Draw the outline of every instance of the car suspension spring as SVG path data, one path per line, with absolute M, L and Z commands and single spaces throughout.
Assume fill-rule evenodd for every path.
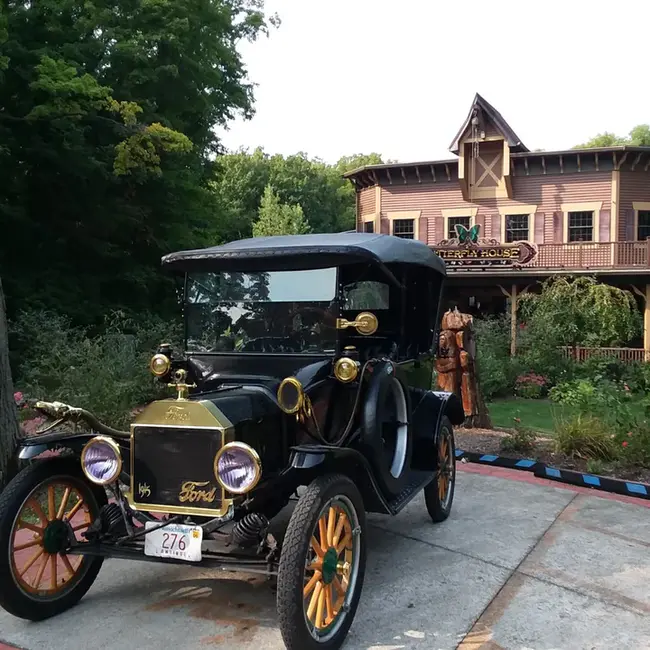
M 236 523 L 232 531 L 232 538 L 235 543 L 244 547 L 251 546 L 259 542 L 270 522 L 265 515 L 257 513 L 249 513 Z

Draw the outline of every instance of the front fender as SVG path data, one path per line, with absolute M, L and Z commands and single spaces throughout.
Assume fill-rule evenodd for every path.
M 306 474 L 307 482 L 324 473 L 342 473 L 354 481 L 362 496 L 366 511 L 386 514 L 392 514 L 386 499 L 376 482 L 369 462 L 361 452 L 355 449 L 347 447 L 331 447 L 319 445 L 303 445 L 291 447 L 292 453 L 290 463 L 293 472 Z
M 47 451 L 69 450 L 80 456 L 82 449 L 88 441 L 97 436 L 95 432 L 77 432 L 53 431 L 40 435 L 36 435 L 24 438 L 20 441 L 17 455 L 20 460 L 29 460 Z M 124 471 L 128 472 L 130 464 L 130 443 L 128 439 L 113 438 L 120 448 L 124 465 Z

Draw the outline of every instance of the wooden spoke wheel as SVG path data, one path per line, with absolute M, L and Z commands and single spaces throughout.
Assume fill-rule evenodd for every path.
M 89 483 L 84 477 L 78 460 L 69 458 L 53 458 L 27 467 L 10 482 L 0 497 L 0 604 L 14 615 L 33 620 L 39 620 L 57 614 L 78 601 L 92 584 L 102 563 L 102 558 L 68 554 L 70 544 L 86 541 L 82 535 L 97 515 L 106 498 L 103 490 Z
M 355 485 L 346 476 L 328 475 L 314 480 L 298 502 L 289 523 L 283 544 L 278 575 L 278 610 L 281 630 L 285 644 L 289 650 L 308 650 L 314 648 L 338 649 L 345 639 L 357 608 L 365 571 L 366 544 L 365 539 L 365 516 L 361 497 Z
M 442 420 L 437 442 L 437 466 L 434 480 L 424 490 L 427 509 L 433 521 L 437 523 L 445 520 L 450 514 L 454 495 L 456 466 L 455 453 L 455 444 L 451 422 L 445 415 Z

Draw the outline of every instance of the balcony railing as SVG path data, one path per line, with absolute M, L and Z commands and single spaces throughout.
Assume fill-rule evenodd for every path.
M 530 267 L 555 269 L 561 268 L 574 269 L 633 268 L 650 267 L 650 240 L 642 242 L 617 242 L 546 244 L 538 244 L 538 256 L 531 262 Z

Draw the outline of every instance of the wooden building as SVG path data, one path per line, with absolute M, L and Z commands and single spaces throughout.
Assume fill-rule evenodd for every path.
M 487 313 L 503 311 L 507 300 L 515 311 L 520 292 L 538 287 L 538 282 L 554 274 L 591 274 L 599 279 L 634 291 L 645 311 L 644 349 L 650 351 L 650 147 L 627 146 L 559 151 L 530 151 L 496 109 L 477 93 L 468 114 L 449 147 L 454 159 L 366 166 L 345 174 L 357 190 L 357 230 L 419 239 L 435 249 L 447 262 L 449 274 L 447 301 L 469 311 Z

